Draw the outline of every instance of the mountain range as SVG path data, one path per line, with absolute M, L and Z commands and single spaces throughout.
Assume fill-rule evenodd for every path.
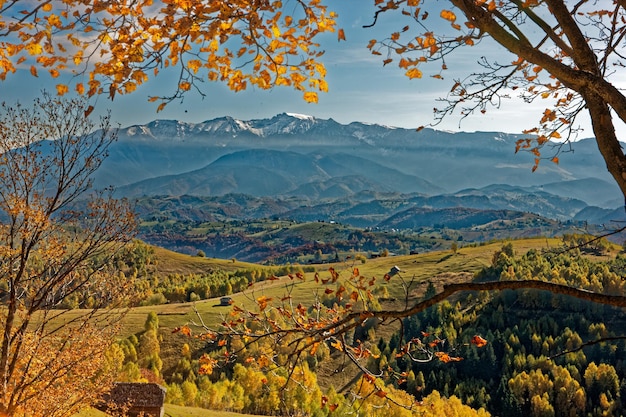
M 95 179 L 98 186 L 115 186 L 120 197 L 169 200 L 184 196 L 201 197 L 201 200 L 239 194 L 250 196 L 251 200 L 275 201 L 264 213 L 274 215 L 288 213 L 295 217 L 311 211 L 319 217 L 324 213 L 340 219 L 368 219 L 363 224 L 381 222 L 399 211 L 380 207 L 441 209 L 459 207 L 483 210 L 512 210 L 535 213 L 555 220 L 607 221 L 623 215 L 623 196 L 610 177 L 593 139 L 583 139 L 566 148 L 556 143 L 548 144 L 542 151 L 547 160 L 541 162 L 536 172 L 531 172 L 535 156 L 527 152 L 515 152 L 515 142 L 528 136 L 493 132 L 455 133 L 428 129 L 416 130 L 355 122 L 348 124 L 297 114 L 283 113 L 268 119 L 242 121 L 226 116 L 196 124 L 166 119 L 119 129 L 118 139 Z M 186 205 L 185 210 L 207 217 L 216 213 L 198 213 L 199 208 Z M 334 204 L 342 205 L 343 211 L 323 209 Z M 559 164 L 548 161 L 559 151 Z M 158 207 L 155 202 L 144 207 Z

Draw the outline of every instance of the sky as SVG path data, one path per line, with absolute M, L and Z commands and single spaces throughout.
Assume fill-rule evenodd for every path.
M 173 119 L 194 123 L 228 115 L 241 120 L 269 118 L 283 112 L 307 114 L 324 119 L 331 118 L 341 123 L 349 123 L 355 121 L 407 128 L 416 128 L 433 122 L 433 108 L 442 105 L 436 101 L 448 92 L 455 79 L 465 77 L 481 56 L 500 49 L 486 42 L 476 47 L 464 48 L 449 61 L 444 80 L 435 79 L 428 76 L 438 72 L 440 64 L 436 63 L 421 67 L 425 76 L 421 79 L 409 80 L 395 63 L 383 66 L 382 57 L 371 55 L 366 46 L 370 39 L 383 37 L 413 21 L 403 20 L 398 12 L 388 16 L 383 13 L 374 28 L 362 28 L 373 21 L 374 12 L 373 1 L 353 0 L 327 2 L 339 12 L 338 26 L 344 29 L 347 41 L 338 42 L 336 34 L 323 35 L 320 40 L 326 53 L 322 58 L 327 69 L 328 93 L 321 93 L 317 104 L 305 103 L 301 93 L 286 87 L 262 90 L 252 88 L 236 93 L 219 83 L 206 82 L 202 87 L 207 97 L 191 92 L 181 101 L 171 102 L 162 112 L 156 113 L 157 104 L 148 102 L 147 97 L 157 94 L 167 95 L 172 92 L 175 84 L 164 75 L 151 80 L 129 95 L 117 96 L 113 102 L 104 97 L 97 98 L 96 111 L 100 113 L 110 109 L 114 123 L 124 127 L 137 124 L 144 124 L 157 119 Z M 545 108 L 545 103 L 525 104 L 518 99 L 513 99 L 496 109 L 461 120 L 458 114 L 449 117 L 435 129 L 454 131 L 495 131 L 517 133 L 534 126 Z M 54 86 L 63 78 L 54 80 L 44 74 L 34 79 L 25 68 L 0 83 L 0 93 L 4 101 L 29 101 L 43 90 L 54 91 Z M 585 132 L 580 136 L 589 138 L 592 134 L 588 126 L 583 125 Z M 500 58 L 509 62 L 515 58 L 503 52 Z

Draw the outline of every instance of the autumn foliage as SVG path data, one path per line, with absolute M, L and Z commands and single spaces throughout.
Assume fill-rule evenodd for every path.
M 238 0 L 225 2 L 189 0 L 171 0 L 160 2 L 149 0 L 131 1 L 107 1 L 59 0 L 31 2 L 4 2 L 0 23 L 2 40 L 0 44 L 0 78 L 4 79 L 25 64 L 35 77 L 44 70 L 56 79 L 63 72 L 71 71 L 75 76 L 71 84 L 60 83 L 55 87 L 61 96 L 71 90 L 90 96 L 106 93 L 111 99 L 118 94 L 131 93 L 150 78 L 169 67 L 180 67 L 180 74 L 171 94 L 150 98 L 154 101 L 162 100 L 159 110 L 169 101 L 198 86 L 202 80 L 220 81 L 236 92 L 251 86 L 263 89 L 282 84 L 302 91 L 305 101 L 317 102 L 317 91 L 327 91 L 326 70 L 318 59 L 322 54 L 314 40 L 318 34 L 335 30 L 335 15 L 317 0 L 287 2 Z
M 108 147 L 115 138 L 108 126 L 108 119 L 103 118 L 100 131 L 85 115 L 86 105 L 81 100 L 65 101 L 45 95 L 30 107 L 3 105 L 0 111 L 0 266 L 0 298 L 2 302 L 0 345 L 0 412 L 15 416 L 28 415 L 67 416 L 94 400 L 111 382 L 105 355 L 121 313 L 101 308 L 119 306 L 120 297 L 126 290 L 125 285 L 112 270 L 109 260 L 131 236 L 135 220 L 126 202 L 113 200 L 107 192 L 92 192 L 90 178 L 105 157 Z M 79 293 L 82 300 L 89 300 L 88 309 L 76 314 L 62 308 L 66 300 Z

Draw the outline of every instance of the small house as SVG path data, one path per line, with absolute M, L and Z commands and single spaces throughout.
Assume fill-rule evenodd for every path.
M 221 297 L 220 300 L 220 305 L 223 306 L 228 306 L 234 303 L 231 297 Z
M 164 404 L 166 388 L 156 383 L 116 383 L 111 391 L 105 395 L 100 405 L 95 407 L 111 415 L 124 415 L 130 417 L 136 417 L 140 416 L 149 417 L 164 417 Z

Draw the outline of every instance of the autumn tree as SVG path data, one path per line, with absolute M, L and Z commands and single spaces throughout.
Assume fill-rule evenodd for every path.
M 180 71 L 177 84 L 172 87 L 171 94 L 151 98 L 152 102 L 162 100 L 161 106 L 192 89 L 202 92 L 199 86 L 202 80 L 220 81 L 236 92 L 251 86 L 264 89 L 277 85 L 289 86 L 301 91 L 306 101 L 317 101 L 317 91 L 327 91 L 324 67 L 318 59 L 322 54 L 315 39 L 318 34 L 334 30 L 336 16 L 317 0 L 287 2 L 242 0 L 224 1 L 173 0 L 155 3 L 151 0 L 136 0 L 130 1 L 41 0 L 33 2 L 3 1 L 0 10 L 0 76 L 3 80 L 23 64 L 36 76 L 45 69 L 54 79 L 69 69 L 76 75 L 71 84 L 59 83 L 56 88 L 59 94 L 65 94 L 71 89 L 89 96 L 105 94 L 112 98 L 119 94 L 129 93 L 167 67 L 178 67 Z
M 127 203 L 112 199 L 109 192 L 90 192 L 91 176 L 101 163 L 116 136 L 105 116 L 97 125 L 84 115 L 88 109 L 83 100 L 65 101 L 45 94 L 30 107 L 2 105 L 0 113 L 0 296 L 2 303 L 0 315 L 0 414 L 15 416 L 26 415 L 69 416 L 80 407 L 95 401 L 110 381 L 115 364 L 107 364 L 107 348 L 111 343 L 119 313 L 104 307 L 119 306 L 119 296 L 126 286 L 111 269 L 108 261 L 131 236 L 134 220 Z M 66 299 L 75 294 L 81 294 L 80 300 L 89 300 L 89 309 L 78 312 L 60 309 Z

